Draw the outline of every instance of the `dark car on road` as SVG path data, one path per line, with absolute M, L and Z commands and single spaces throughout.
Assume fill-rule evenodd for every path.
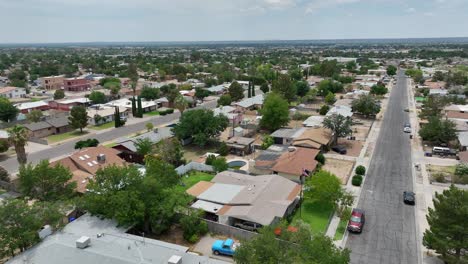
M 365 223 L 365 215 L 364 210 L 358 209 L 359 208 L 354 208 L 352 211 L 351 217 L 348 223 L 347 230 L 351 232 L 360 233 L 362 232 L 363 227 Z
M 250 231 L 258 232 L 258 229 L 262 228 L 262 225 L 256 223 L 246 222 L 238 222 L 233 225 L 236 227 Z
M 405 204 L 411 205 L 415 205 L 415 193 L 410 191 L 404 191 L 403 194 L 403 200 Z
M 332 149 L 334 151 L 340 154 L 345 155 L 347 152 L 346 147 L 341 145 L 335 145 L 337 146 L 333 146 Z

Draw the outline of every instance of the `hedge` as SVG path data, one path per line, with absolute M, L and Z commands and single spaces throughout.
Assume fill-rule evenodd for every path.
M 364 177 L 366 170 L 366 168 L 364 166 L 360 165 L 356 167 L 355 172 L 358 175 L 363 175 Z
M 352 179 L 352 185 L 355 186 L 361 186 L 363 179 L 364 178 L 360 175 L 354 175 Z

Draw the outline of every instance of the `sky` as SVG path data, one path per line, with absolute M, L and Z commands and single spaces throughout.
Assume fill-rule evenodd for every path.
M 245 40 L 344 39 L 367 38 L 413 38 L 436 37 L 468 37 L 468 0 L 0 0 L 0 43 L 50 43 L 116 41 L 138 42 L 143 41 L 212 41 Z

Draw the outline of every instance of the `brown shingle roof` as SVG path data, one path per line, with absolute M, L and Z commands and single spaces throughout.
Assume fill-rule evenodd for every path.
M 464 112 L 451 111 L 447 111 L 446 115 L 448 119 L 449 118 L 464 119 L 468 119 L 468 113 Z
M 305 148 L 301 148 L 297 147 L 295 151 L 291 152 L 286 152 L 282 154 L 273 167 L 272 170 L 276 172 L 285 173 L 300 176 L 304 169 L 311 171 L 315 170 L 318 163 L 315 159 L 319 152 L 319 150 L 315 149 Z
M 323 145 L 327 145 L 330 143 L 331 139 L 331 135 L 330 130 L 322 127 L 318 128 L 309 128 L 305 130 L 302 134 L 294 139 L 293 144 L 295 146 L 301 146 L 306 147 L 319 148 Z

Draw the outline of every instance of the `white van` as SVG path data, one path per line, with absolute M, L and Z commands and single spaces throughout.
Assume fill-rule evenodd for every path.
M 452 154 L 452 150 L 451 152 L 450 148 L 444 147 L 433 147 L 432 153 L 434 154 L 441 155 L 448 155 Z

